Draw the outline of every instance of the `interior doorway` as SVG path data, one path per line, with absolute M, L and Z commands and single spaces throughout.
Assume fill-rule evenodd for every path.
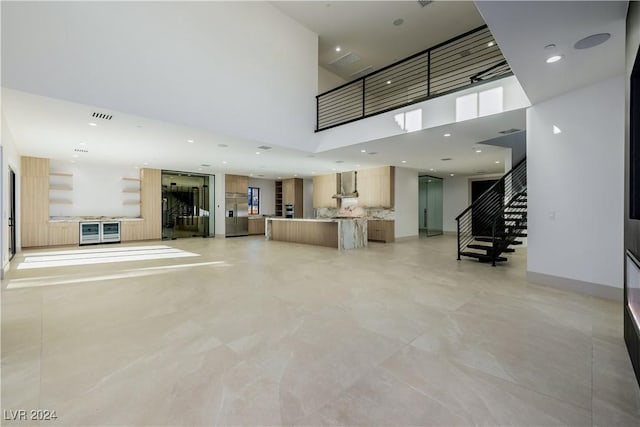
M 210 176 L 190 173 L 170 171 L 162 171 L 162 238 L 166 240 L 187 237 L 209 237 L 211 215 L 210 210 Z
M 419 176 L 419 226 L 420 236 L 431 237 L 443 234 L 443 179 L 430 176 Z
M 9 193 L 8 197 L 9 203 L 8 210 L 9 216 L 8 220 L 9 234 L 8 238 L 9 248 L 9 261 L 13 258 L 16 252 L 16 215 L 15 217 L 16 209 L 16 196 L 15 198 L 16 190 L 16 176 L 14 171 L 9 167 Z

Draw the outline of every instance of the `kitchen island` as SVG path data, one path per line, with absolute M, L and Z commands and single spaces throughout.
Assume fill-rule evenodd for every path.
M 367 246 L 367 220 L 363 218 L 346 218 L 310 219 L 266 218 L 266 228 L 265 232 L 266 240 L 270 240 L 300 243 L 330 247 L 342 250 L 359 248 Z

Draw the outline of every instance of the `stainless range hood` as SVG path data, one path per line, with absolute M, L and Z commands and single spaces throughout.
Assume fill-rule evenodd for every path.
M 351 171 L 349 172 L 344 172 L 340 174 L 340 192 L 331 197 L 338 199 L 347 198 L 358 198 L 357 183 L 357 171 Z

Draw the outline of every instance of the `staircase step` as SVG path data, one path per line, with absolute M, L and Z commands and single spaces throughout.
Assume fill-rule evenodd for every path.
M 473 249 L 484 250 L 488 253 L 493 250 L 493 247 L 489 245 L 470 244 L 466 247 Z M 510 248 L 506 248 L 501 251 L 502 252 L 511 253 L 515 252 L 515 249 Z
M 490 243 L 493 241 L 491 237 L 475 237 L 475 240 L 481 242 L 486 242 Z M 515 240 L 517 241 L 510 242 L 510 245 L 521 245 L 524 243 L 521 241 Z M 497 239 L 498 243 L 499 242 L 503 241 L 501 239 Z
M 514 235 L 517 237 L 527 237 L 527 233 L 518 233 Z
M 479 260 L 481 262 L 492 262 L 492 257 L 488 255 L 472 252 L 461 252 L 460 255 L 475 258 Z M 496 257 L 495 261 L 500 262 L 507 261 L 507 258 L 503 257 Z

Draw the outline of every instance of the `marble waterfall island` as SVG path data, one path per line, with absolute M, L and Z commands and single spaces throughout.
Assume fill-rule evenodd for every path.
M 368 237 L 367 230 L 367 220 L 363 218 L 300 219 L 276 218 L 266 218 L 266 227 L 265 232 L 266 240 L 270 240 L 290 242 L 332 247 L 342 250 L 359 248 L 367 246 Z

